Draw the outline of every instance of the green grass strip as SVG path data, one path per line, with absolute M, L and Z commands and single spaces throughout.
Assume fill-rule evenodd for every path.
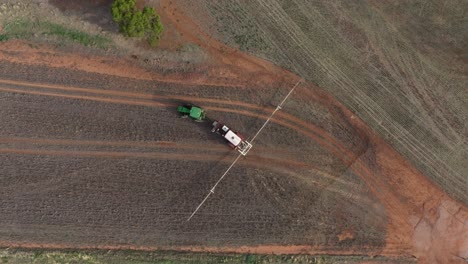
M 109 38 L 98 35 L 89 34 L 78 30 L 68 28 L 59 24 L 46 21 L 41 21 L 35 22 L 27 20 L 18 20 L 6 24 L 4 27 L 4 33 L 0 37 L 0 41 L 4 41 L 10 39 L 30 39 L 38 37 L 42 37 L 49 38 L 50 36 L 57 37 L 61 40 L 77 43 L 87 46 L 91 46 L 101 48 L 106 48 L 110 47 L 112 42 Z

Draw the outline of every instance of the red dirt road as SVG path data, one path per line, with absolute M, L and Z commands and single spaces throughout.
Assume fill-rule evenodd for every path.
M 452 199 L 412 166 L 407 161 L 357 117 L 324 91 L 312 84 L 308 83 L 297 90 L 293 100 L 303 99 L 327 109 L 335 122 L 345 127 L 352 127 L 367 144 L 363 151 L 358 151 L 325 129 L 309 122 L 303 117 L 281 112 L 274 120 L 276 124 L 293 130 L 316 143 L 342 162 L 363 181 L 373 194 L 385 208 L 387 219 L 385 244 L 382 249 L 345 248 L 314 245 L 265 245 L 238 247 L 170 246 L 144 246 L 126 245 L 117 247 L 105 245 L 81 245 L 18 243 L 0 242 L 2 246 L 62 248 L 97 248 L 112 249 L 119 248 L 144 250 L 169 249 L 197 251 L 290 254 L 300 253 L 315 254 L 334 254 L 353 255 L 357 254 L 395 256 L 416 256 L 420 263 L 463 263 L 463 258 L 468 258 L 468 207 Z M 224 46 L 200 31 L 190 18 L 178 12 L 177 6 L 168 1 L 163 1 L 164 10 L 163 19 L 172 23 L 184 36 L 187 40 L 198 44 L 212 56 L 213 64 L 204 66 L 206 70 L 205 74 L 181 73 L 165 75 L 144 70 L 122 60 L 67 54 L 44 47 L 35 50 L 22 42 L 12 41 L 0 44 L 0 60 L 28 65 L 40 65 L 48 67 L 69 68 L 83 71 L 144 80 L 156 80 L 166 83 L 176 83 L 182 85 L 196 84 L 237 89 L 249 86 L 264 88 L 276 82 L 293 84 L 298 77 L 269 63 Z M 158 108 L 172 106 L 171 99 L 186 100 L 192 97 L 147 94 L 128 91 L 106 90 L 56 85 L 15 80 L 0 80 L 0 91 L 4 92 L 52 97 L 63 97 L 76 100 L 95 101 L 112 104 L 137 105 Z M 214 112 L 231 111 L 221 106 L 233 105 L 243 109 L 232 110 L 237 114 L 265 119 L 268 113 L 259 114 L 263 109 L 254 104 L 238 101 L 219 100 L 214 98 L 199 98 L 198 101 L 207 105 L 207 109 Z M 278 167 L 291 165 L 309 167 L 314 166 L 300 160 L 300 153 L 292 154 L 293 160 L 268 159 L 267 148 L 258 157 L 245 160 L 245 166 L 274 164 Z M 140 155 L 146 158 L 166 158 L 183 159 L 216 159 L 216 156 L 204 156 L 169 154 L 122 153 L 95 151 L 81 153 L 85 155 Z M 20 152 L 24 154 L 59 155 L 76 155 L 80 153 L 55 150 L 37 150 L 1 148 L 0 152 Z M 43 143 L 70 144 L 70 141 L 60 141 L 56 139 L 44 139 Z M 176 143 L 164 143 L 156 147 L 176 148 Z M 16 140 L 10 136 L 2 141 Z M 180 148 L 192 148 L 189 144 Z

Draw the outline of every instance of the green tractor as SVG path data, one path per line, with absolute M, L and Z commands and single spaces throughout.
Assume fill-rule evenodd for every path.
M 196 121 L 200 122 L 204 120 L 206 118 L 206 114 L 204 110 L 201 108 L 197 106 L 190 104 L 185 104 L 177 107 L 177 111 L 181 114 L 182 114 L 182 117 L 189 117 Z

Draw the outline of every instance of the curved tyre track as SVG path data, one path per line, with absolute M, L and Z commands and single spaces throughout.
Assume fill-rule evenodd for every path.
M 0 144 L 14 144 L 16 148 L 8 147 L 0 147 L 0 153 L 32 155 L 83 157 L 120 158 L 139 158 L 150 159 L 196 161 L 209 162 L 218 161 L 229 164 L 232 160 L 227 156 L 222 157 L 221 153 L 226 153 L 226 148 L 221 146 L 210 146 L 194 144 L 179 144 L 175 142 L 146 142 L 114 141 L 71 140 L 60 139 L 19 138 L 0 138 Z M 281 167 L 280 172 L 284 173 L 286 169 L 293 167 L 295 169 L 311 171 L 318 176 L 335 181 L 348 186 L 355 186 L 355 183 L 340 179 L 308 163 L 297 161 L 302 154 L 293 152 L 267 149 L 263 149 L 261 155 L 249 155 L 249 159 L 243 159 L 238 162 L 245 166 L 261 168 L 267 170 L 276 170 Z M 37 145 L 44 146 L 87 146 L 124 147 L 149 148 L 150 150 L 143 152 L 140 150 L 124 151 L 74 150 L 56 150 L 38 149 Z M 329 188 L 328 190 L 342 195 L 348 197 L 352 194 L 338 189 Z M 157 153 L 161 149 L 182 151 L 182 154 L 166 152 Z M 273 156 L 279 152 L 294 159 L 278 158 Z M 198 152 L 194 153 L 186 152 L 187 150 L 196 151 L 201 149 L 210 151 L 208 153 L 202 153 Z M 327 187 L 322 182 L 312 180 L 316 185 L 323 188 Z M 361 202 L 368 201 L 364 198 L 354 194 L 355 199 Z M 18 144 L 27 144 L 23 147 L 19 148 Z M 294 176 L 299 176 L 292 172 L 290 174 Z
M 274 109 L 269 107 L 265 108 L 254 104 L 236 101 L 208 98 L 195 98 L 187 96 L 180 96 L 174 95 L 172 96 L 158 95 L 110 90 L 104 90 L 61 86 L 59 85 L 39 84 L 0 79 L 0 84 L 19 85 L 29 87 L 95 94 L 103 95 L 118 96 L 130 98 L 144 99 L 146 100 L 130 100 L 114 98 L 106 98 L 91 96 L 73 95 L 18 89 L 0 87 L 0 91 L 22 93 L 38 95 L 62 97 L 66 98 L 96 101 L 108 103 L 138 105 L 152 107 L 160 107 L 177 106 L 171 103 L 154 101 L 163 99 L 191 101 L 196 102 L 211 103 L 234 106 L 243 107 L 256 110 L 255 112 L 251 110 L 238 110 L 231 108 L 226 108 L 210 106 L 204 106 L 205 109 L 214 111 L 234 113 L 261 119 L 266 120 L 269 116 L 265 114 L 258 114 L 259 111 L 265 113 L 271 113 Z M 345 162 L 349 166 L 361 153 L 353 154 L 332 136 L 325 131 L 290 114 L 283 112 L 278 112 L 276 117 L 271 120 L 273 122 L 294 130 L 316 141 Z
M 129 98 L 136 98 L 136 100 L 132 100 L 81 95 L 72 95 L 60 93 L 55 93 L 33 90 L 13 89 L 0 87 L 0 91 L 5 91 L 38 95 L 62 97 L 72 99 L 98 101 L 100 102 L 122 104 L 147 106 L 148 107 L 160 107 L 177 106 L 174 104 L 156 100 L 176 99 L 181 100 L 214 103 L 249 108 L 259 111 L 247 110 L 241 110 L 230 108 L 226 108 L 211 106 L 205 106 L 204 109 L 215 111 L 233 113 L 256 118 L 267 119 L 269 115 L 263 114 L 259 114 L 258 111 L 267 112 L 263 107 L 249 103 L 209 98 L 194 98 L 186 96 L 154 95 L 149 94 L 109 90 L 104 90 L 63 86 L 57 85 L 39 84 L 7 80 L 0 80 L 0 84 L 20 85 L 27 87 L 49 89 L 61 91 L 87 93 L 111 96 L 119 96 Z M 351 169 L 355 171 L 360 175 L 367 175 L 365 179 L 370 188 L 377 192 L 378 189 L 387 190 L 381 183 L 375 181 L 372 171 L 357 158 L 364 153 L 352 153 L 341 144 L 334 138 L 321 129 L 298 118 L 289 114 L 283 112 L 279 112 L 278 117 L 271 119 L 272 122 L 291 129 L 302 134 L 318 143 L 326 149 L 333 155 L 341 159 L 346 166 L 354 165 Z M 379 191 L 379 195 L 383 201 L 397 199 L 392 193 Z M 341 110 L 346 112 L 346 108 Z
M 362 180 L 385 207 L 388 220 L 385 247 L 377 250 L 362 248 L 343 248 L 339 246 L 318 247 L 302 246 L 273 246 L 221 248 L 174 247 L 170 249 L 202 251 L 275 253 L 344 254 L 364 254 L 401 256 L 402 255 L 420 255 L 432 253 L 434 241 L 442 241 L 446 246 L 445 254 L 456 255 L 459 247 L 454 240 L 467 234 L 463 220 L 467 219 L 466 206 L 454 202 L 406 161 L 382 139 L 378 137 L 359 119 L 347 119 L 353 114 L 332 98 L 326 94 L 324 103 L 339 107 L 345 114 L 338 122 L 352 124 L 369 141 L 367 150 L 355 153 L 332 135 L 315 126 L 289 114 L 280 112 L 272 121 L 278 124 L 296 131 L 314 140 L 344 162 Z M 163 107 L 174 106 L 166 100 L 179 100 L 196 101 L 190 97 L 172 96 L 162 97 L 140 93 L 133 93 L 122 91 L 113 91 L 21 82 L 2 80 L 2 91 L 69 98 L 119 104 L 136 105 L 151 107 Z M 221 51 L 225 48 L 221 43 L 211 50 L 224 62 L 236 67 L 242 77 L 242 67 L 249 64 L 251 69 L 244 71 L 252 76 L 252 72 L 260 74 L 272 69 L 267 63 L 256 63 L 260 60 L 242 53 L 228 54 Z M 209 104 L 206 108 L 215 111 L 226 111 L 221 105 L 240 106 L 242 110 L 229 110 L 233 113 L 264 119 L 267 113 L 257 105 L 252 104 L 207 98 L 201 98 L 197 101 Z M 46 155 L 74 155 L 66 151 L 10 148 L 3 151 L 12 153 L 19 152 L 29 155 L 37 155 L 39 151 Z M 183 24 L 194 25 L 189 19 L 175 19 L 181 17 L 176 9 L 168 7 L 167 12 L 172 12 L 173 21 L 179 28 L 188 29 Z M 80 155 L 111 157 L 125 157 L 126 153 L 120 153 L 100 151 L 86 151 Z M 209 40 L 205 43 L 197 38 L 197 33 L 202 31 L 196 26 L 194 32 L 184 31 L 200 44 L 206 46 L 214 43 L 206 33 L 203 37 Z M 278 159 L 269 160 L 249 154 L 248 158 L 258 164 L 274 164 Z M 141 158 L 150 158 L 153 153 L 140 152 Z M 60 248 L 64 245 L 42 244 L 31 247 L 51 246 Z M 290 78 L 292 74 L 275 69 L 278 75 L 286 75 Z M 216 85 L 233 87 L 228 82 L 216 82 Z M 206 84 L 208 80 L 201 78 L 193 82 Z M 192 80 L 187 75 L 182 83 L 189 84 Z M 303 90 L 301 96 L 311 97 L 309 92 Z M 152 79 L 151 74 L 145 74 L 142 79 Z M 122 246 L 126 248 L 146 249 L 144 247 Z M 181 154 L 174 154 L 174 159 L 179 159 Z M 164 81 L 174 81 L 166 78 L 158 78 Z M 21 246 L 27 247 L 29 243 L 20 243 Z M 42 65 L 48 62 L 33 62 Z M 291 164 L 295 164 L 302 165 L 293 160 Z M 247 64 L 242 64 L 243 60 L 248 60 Z M 80 248 L 76 244 L 69 247 Z M 43 91 L 43 89 L 56 91 L 57 92 Z M 12 242 L 4 244 L 11 247 Z M 226 62 L 223 58 L 230 55 Z M 14 57 L 13 61 L 22 62 Z M 8 86 L 26 86 L 30 88 Z M 42 142 L 47 145 L 54 142 Z M 83 69 L 84 65 L 80 65 L 79 69 Z M 59 93 L 65 91 L 72 94 Z M 421 241 L 425 244 L 420 248 Z M 101 244 L 100 248 L 107 248 Z M 220 156 L 213 155 L 207 158 Z M 430 238 L 427 242 L 427 233 Z
M 2 88 L 0 85 L 0 91 L 5 91 L 47 96 L 51 96 L 82 100 L 87 100 L 110 103 L 147 106 L 148 107 L 166 107 L 170 106 L 175 107 L 172 103 L 153 101 L 156 99 L 160 100 L 175 99 L 189 101 L 193 97 L 181 96 L 168 96 L 110 90 L 104 90 L 53 85 L 31 83 L 7 80 L 0 80 L 0 84 L 19 85 L 28 87 L 48 89 L 71 92 L 89 93 L 101 95 L 121 96 L 128 98 L 142 98 L 147 100 L 129 100 L 117 98 L 105 98 L 93 96 L 81 95 L 75 95 L 18 89 Z M 298 118 L 283 112 L 279 112 L 277 118 L 273 118 L 272 122 L 291 129 L 315 141 L 332 154 L 340 159 L 349 167 L 359 154 L 353 154 L 340 144 L 324 131 Z M 267 119 L 269 115 L 263 114 L 258 114 L 257 110 L 265 112 L 269 110 L 253 104 L 236 101 L 232 101 L 208 98 L 195 98 L 194 102 L 205 102 L 228 105 L 253 109 L 257 111 L 248 110 L 236 110 L 229 108 L 206 106 L 205 109 L 214 111 L 234 113 L 255 118 Z M 340 182 L 344 184 L 349 184 L 340 179 L 338 175 L 332 175 L 322 170 L 300 163 L 295 163 L 290 161 L 288 166 L 295 166 L 309 169 L 321 176 L 327 177 L 330 182 L 326 184 L 314 180 L 308 179 L 308 181 L 314 183 L 321 188 L 326 189 L 333 182 Z M 354 194 L 345 192 L 331 188 L 328 189 L 333 192 L 341 193 L 345 197 L 355 196 L 357 200 L 365 200 Z M 267 160 L 265 162 L 273 162 L 272 164 L 282 164 L 281 160 Z M 138 157 L 149 157 L 147 153 L 139 154 L 134 155 Z M 105 156 L 111 153 L 95 153 L 96 156 Z M 125 153 L 115 154 L 119 157 L 125 157 Z M 186 155 L 185 159 L 198 160 L 190 157 Z M 254 160 L 254 155 L 250 154 L 249 159 Z M 85 155 L 91 153 L 79 153 L 79 155 Z M 247 162 L 241 162 L 241 164 L 250 164 Z M 179 157 L 181 161 L 184 158 Z M 161 159 L 164 155 L 159 156 Z M 284 151 L 280 151 L 276 155 Z M 52 152 L 47 153 L 52 155 Z
M 421 182 L 411 180 L 415 178 L 424 179 L 413 169 L 403 176 L 393 173 L 400 164 L 404 164 L 403 160 L 380 139 L 374 136 L 359 119 L 351 120 L 340 120 L 351 123 L 369 137 L 370 143 L 369 148 L 371 152 L 367 153 L 352 153 L 325 131 L 286 113 L 282 113 L 271 121 L 294 130 L 312 139 L 340 159 L 367 184 L 369 188 L 385 206 L 389 217 L 389 230 L 399 230 L 388 234 L 386 244 L 386 250 L 403 254 L 411 254 L 411 243 L 407 234 L 411 234 L 413 228 L 407 219 L 411 217 L 413 212 L 421 212 L 417 205 L 420 201 L 416 200 L 402 201 L 399 181 L 409 181 L 406 186 L 417 186 L 421 188 Z M 119 91 L 102 90 L 29 83 L 4 80 L 1 83 L 0 91 L 59 97 L 81 100 L 86 100 L 117 104 L 136 105 L 151 107 L 162 107 L 175 106 L 164 100 L 185 100 L 190 98 L 178 96 L 157 96 L 140 93 L 134 93 Z M 267 114 L 258 114 L 262 111 L 258 106 L 246 103 L 208 98 L 209 99 L 200 98 L 198 102 L 205 102 L 209 104 L 227 105 L 243 107 L 242 111 L 222 108 L 218 106 L 206 106 L 208 110 L 224 112 L 230 112 L 252 117 L 266 119 Z M 128 153 L 83 152 L 77 155 L 88 156 L 113 157 L 128 157 Z M 368 158 L 373 156 L 382 159 L 386 159 L 390 156 L 399 162 L 393 163 L 388 160 L 384 162 L 378 162 L 380 169 L 369 163 Z M 39 150 L 32 150 L 4 149 L 3 152 L 37 155 Z M 78 153 L 47 150 L 40 153 L 48 155 L 64 155 L 73 156 Z M 327 100 L 340 108 L 347 117 L 351 117 L 352 113 L 332 100 Z M 153 153 L 139 153 L 140 158 L 147 158 L 154 157 Z M 171 157 L 177 159 L 186 158 L 187 155 L 178 156 L 177 154 Z M 434 186 L 427 184 L 424 188 L 434 191 Z M 404 197 L 412 198 L 411 193 L 405 190 Z M 277 161 L 268 160 L 267 164 L 272 164 Z M 248 155 L 251 160 L 255 159 L 253 155 Z M 79 94 L 68 94 L 59 92 L 77 93 Z M 310 96 L 306 92 L 302 96 Z M 386 165 L 392 163 L 393 168 Z M 199 160 L 196 156 L 191 158 Z M 15 86 L 24 86 L 29 88 L 19 87 Z M 131 155 L 136 156 L 132 151 Z M 44 91 L 44 89 L 54 91 Z

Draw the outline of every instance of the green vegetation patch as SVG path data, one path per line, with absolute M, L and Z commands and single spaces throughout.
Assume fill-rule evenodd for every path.
M 81 44 L 85 46 L 91 46 L 101 48 L 106 48 L 110 47 L 112 42 L 109 38 L 99 35 L 93 35 L 74 29 L 68 28 L 62 25 L 46 21 L 35 21 L 35 22 L 28 20 L 16 20 L 6 24 L 3 29 L 4 33 L 0 37 L 0 41 L 4 41 L 10 39 L 30 39 L 38 37 L 51 38 L 58 38 L 67 41 Z
M 159 43 L 160 37 L 163 31 L 163 26 L 154 8 L 144 7 L 143 10 L 138 10 L 136 6 L 136 0 L 115 0 L 112 5 L 111 11 L 114 21 L 118 23 L 121 32 L 128 37 L 145 37 L 151 46 L 155 46 Z
M 320 256 L 298 255 L 265 255 L 243 254 L 221 254 L 166 251 L 158 251 L 148 252 L 142 251 L 120 250 L 115 251 L 107 250 L 85 250 L 81 251 L 71 250 L 45 250 L 9 249 L 0 249 L 0 264 L 5 263 L 31 263 L 35 264 L 52 263 L 81 263 L 86 264 L 119 263 L 137 264 L 163 263 L 167 264 L 176 263 L 206 264 L 207 263 L 229 263 L 233 264 L 240 263 L 252 264 L 275 263 L 309 263 L 313 264 L 342 263 L 348 263 L 353 264 L 368 260 L 385 263 L 390 260 L 394 261 L 397 259 L 391 259 L 380 257 L 352 256 Z M 397 263 L 414 263 L 414 259 L 410 259 L 400 258 Z

